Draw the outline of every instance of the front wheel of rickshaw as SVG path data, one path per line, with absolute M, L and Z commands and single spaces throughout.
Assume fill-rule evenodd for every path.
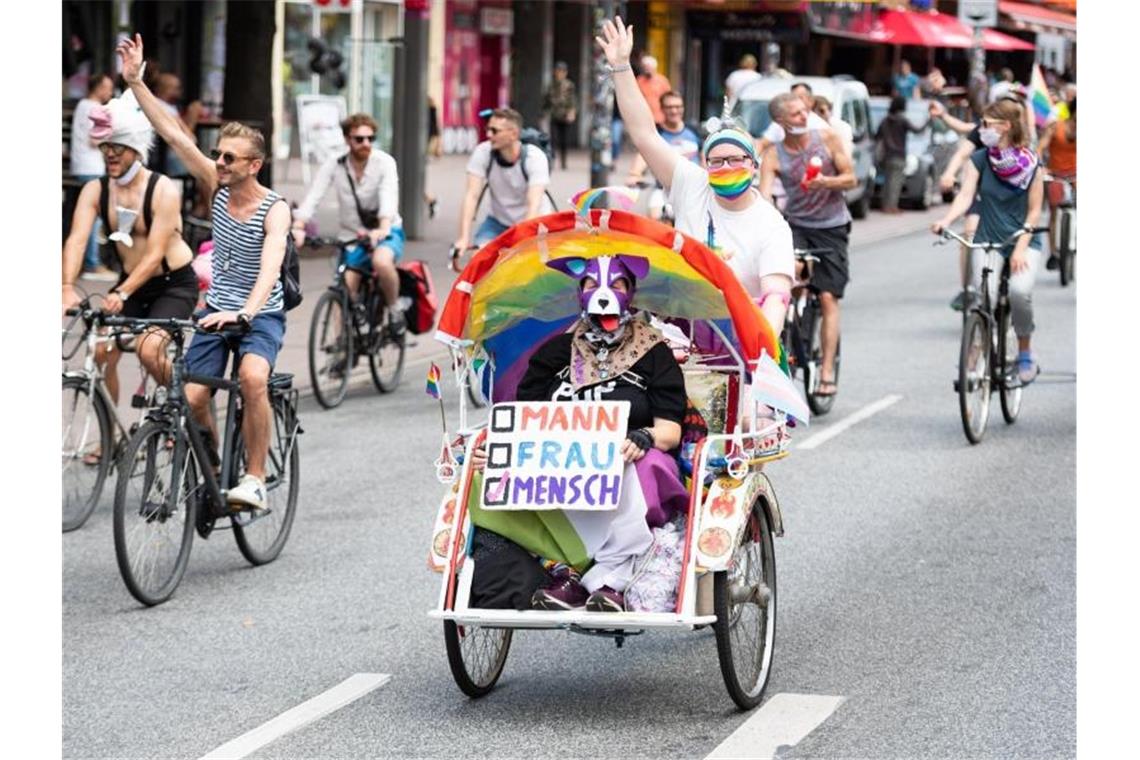
M 454 679 L 462 692 L 472 698 L 482 697 L 491 691 L 501 675 L 511 643 L 513 630 L 504 628 L 490 628 L 458 624 L 447 619 L 444 623 L 444 635 L 449 665 Z
M 721 671 L 727 689 L 732 699 L 741 710 L 749 710 L 760 704 L 770 675 L 776 620 L 776 577 L 772 535 L 767 514 L 760 505 L 755 504 L 728 570 L 714 573 L 714 610 L 716 617 L 714 628 Z

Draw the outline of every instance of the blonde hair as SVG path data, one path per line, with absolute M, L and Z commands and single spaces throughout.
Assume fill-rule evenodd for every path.
M 219 138 L 242 138 L 247 140 L 250 144 L 252 152 L 257 159 L 264 159 L 266 155 L 265 138 L 261 131 L 239 122 L 233 121 L 224 123 L 220 129 Z

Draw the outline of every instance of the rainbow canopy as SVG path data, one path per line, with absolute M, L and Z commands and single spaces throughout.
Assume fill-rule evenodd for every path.
M 570 256 L 590 258 L 602 255 L 632 254 L 646 257 L 650 263 L 650 274 L 638 281 L 633 306 L 665 318 L 719 321 L 746 360 L 757 360 L 763 351 L 780 363 L 784 360 L 778 338 L 728 265 L 706 245 L 661 223 L 626 211 L 591 209 L 581 216 L 572 209 L 516 224 L 479 250 L 464 268 L 446 300 L 435 338 L 452 345 L 483 344 L 496 368 L 494 400 L 511 399 L 531 353 L 548 338 L 565 331 L 578 316 L 577 284 L 573 279 L 545 265 L 548 260 Z

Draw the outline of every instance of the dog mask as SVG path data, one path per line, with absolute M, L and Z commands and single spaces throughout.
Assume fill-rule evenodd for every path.
M 628 255 L 589 257 L 566 257 L 549 261 L 546 265 L 579 281 L 579 304 L 583 313 L 589 316 L 594 323 L 607 333 L 614 333 L 630 316 L 630 306 L 635 290 L 637 279 L 646 277 L 649 270 L 649 262 L 645 257 Z M 628 292 L 622 292 L 612 287 L 617 279 L 625 279 L 628 285 Z M 587 276 L 597 285 L 588 288 L 583 285 Z

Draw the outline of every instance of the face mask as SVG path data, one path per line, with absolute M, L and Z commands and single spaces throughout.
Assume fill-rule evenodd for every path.
M 132 181 L 142 168 L 142 162 L 137 159 L 125 173 L 121 176 L 115 179 L 116 183 L 121 186 L 126 186 Z
M 784 129 L 788 134 L 795 135 L 802 135 L 808 133 L 808 128 L 805 126 L 789 126 Z
M 709 183 L 711 188 L 716 195 L 727 200 L 732 200 L 741 196 L 750 188 L 754 175 L 754 169 L 750 167 L 744 167 L 734 168 L 726 166 L 721 168 L 709 171 Z
M 999 144 L 1002 135 L 994 128 L 990 127 L 983 127 L 979 129 L 979 137 L 983 145 L 987 147 L 993 147 Z

